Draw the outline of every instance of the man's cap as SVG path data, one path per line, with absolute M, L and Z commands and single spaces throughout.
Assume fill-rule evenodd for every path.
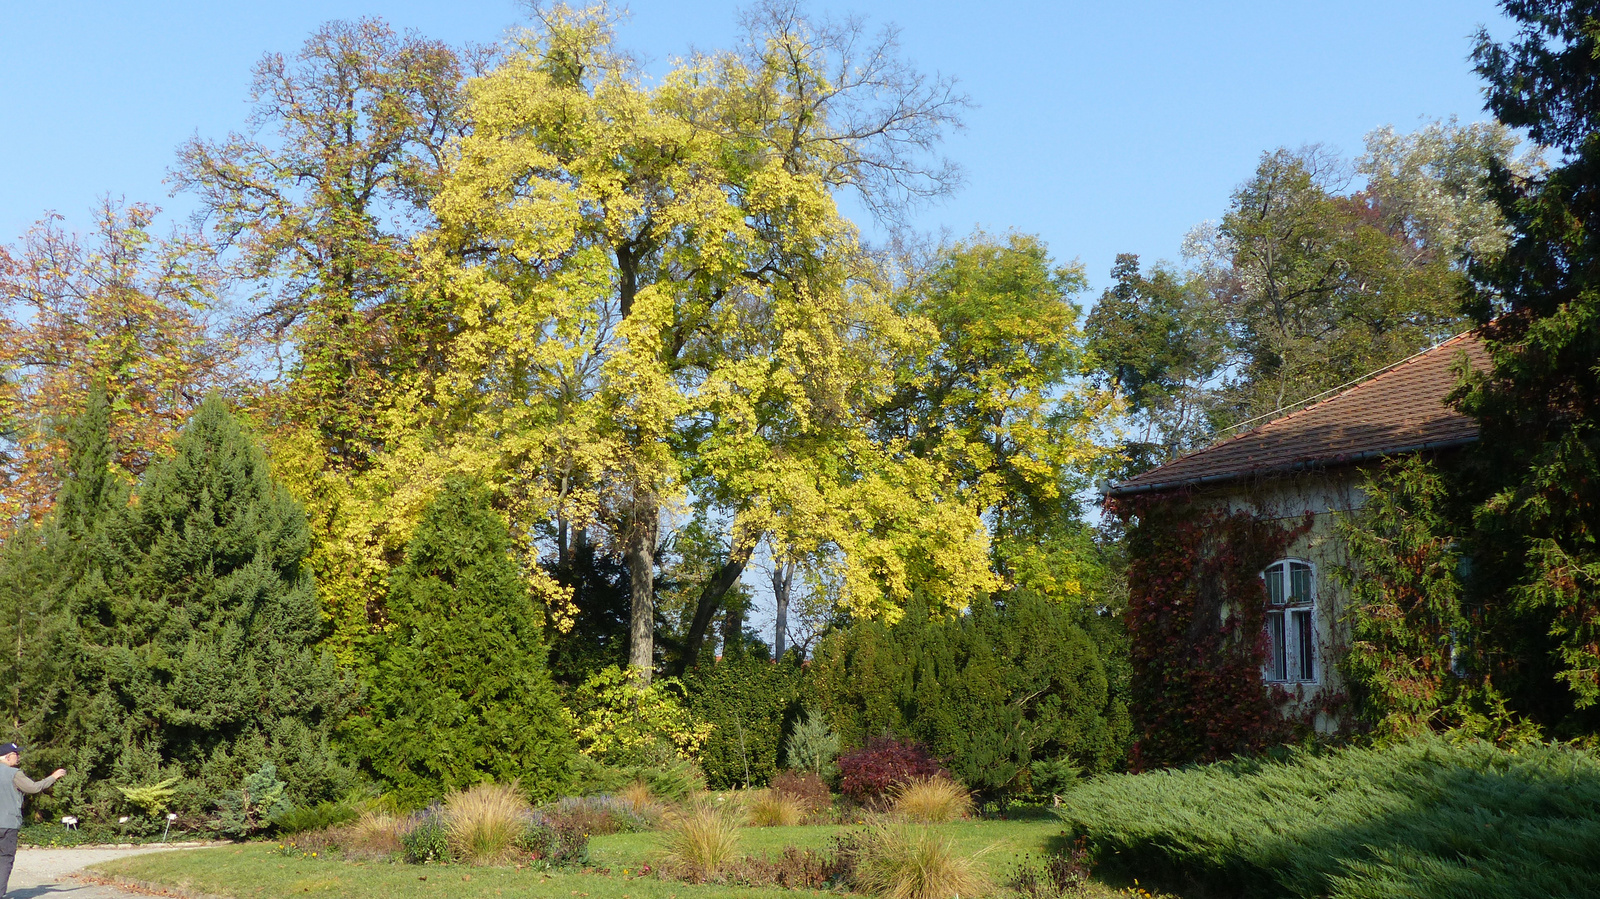
M 20 754 L 22 748 L 13 742 L 0 744 L 0 756 L 15 753 Z

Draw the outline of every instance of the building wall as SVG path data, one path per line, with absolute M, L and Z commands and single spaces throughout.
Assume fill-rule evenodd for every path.
M 1263 479 L 1223 484 L 1196 494 L 1197 499 L 1232 513 L 1243 512 L 1297 526 L 1309 512 L 1312 516 L 1311 528 L 1292 542 L 1286 551 L 1287 557 L 1309 561 L 1313 566 L 1315 611 L 1314 626 L 1318 646 L 1317 683 L 1292 686 L 1301 706 L 1313 707 L 1344 690 L 1336 660 L 1349 640 L 1342 623 L 1347 593 L 1338 584 L 1333 571 L 1348 565 L 1349 553 L 1338 532 L 1339 521 L 1363 506 L 1365 472 L 1352 465 Z M 1328 733 L 1336 729 L 1339 722 L 1320 710 L 1315 719 L 1317 731 Z

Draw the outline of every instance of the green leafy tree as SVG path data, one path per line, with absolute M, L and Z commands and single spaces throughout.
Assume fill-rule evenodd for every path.
M 1481 32 L 1474 57 L 1487 83 L 1487 106 L 1500 120 L 1561 155 L 1559 164 L 1533 177 L 1521 177 L 1508 166 L 1493 167 L 1493 194 L 1514 234 L 1503 256 L 1479 261 L 1472 271 L 1480 291 L 1474 308 L 1490 347 L 1493 370 L 1473 380 L 1460 405 L 1481 423 L 1476 479 L 1481 499 L 1474 516 L 1474 598 L 1494 620 L 1508 651 L 1499 674 L 1520 711 L 1559 730 L 1592 733 L 1600 726 L 1600 367 L 1600 260 L 1589 223 L 1600 213 L 1600 64 L 1600 40 L 1591 3 L 1516 0 L 1503 5 L 1520 29 L 1513 39 L 1499 44 Z
M 549 797 L 567 780 L 575 751 L 570 717 L 559 701 L 547 668 L 541 615 L 513 561 L 507 525 L 484 489 L 458 477 L 449 481 L 427 509 L 407 549 L 405 562 L 395 571 L 389 593 L 387 630 L 373 638 L 368 711 L 352 723 L 351 735 L 368 771 L 409 804 L 423 803 L 477 783 L 517 781 L 533 797 Z
M 1123 398 L 1136 430 L 1123 445 L 1126 460 L 1125 477 L 1166 462 L 1207 440 L 1213 427 L 1214 383 L 1228 360 L 1230 348 L 1223 310 L 1201 276 L 1159 264 L 1145 274 L 1136 255 L 1119 253 L 1111 274 L 1116 283 L 1105 291 L 1086 321 L 1087 348 L 1100 372 Z

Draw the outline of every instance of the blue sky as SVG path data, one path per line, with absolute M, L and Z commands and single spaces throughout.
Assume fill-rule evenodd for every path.
M 1466 59 L 1478 25 L 1505 36 L 1509 26 L 1488 0 L 1400 0 L 1323 3 L 1257 2 L 981 3 L 825 0 L 811 5 L 815 12 L 854 12 L 901 27 L 904 53 L 925 69 L 956 75 L 977 105 L 945 150 L 968 171 L 964 190 L 915 218 L 917 228 L 965 234 L 976 226 L 1041 234 L 1059 260 L 1081 259 L 1098 292 L 1118 251 L 1174 259 L 1186 230 L 1223 212 L 1230 194 L 1268 149 L 1321 141 L 1354 155 L 1367 131 L 1387 123 L 1408 131 L 1427 118 L 1482 119 L 1480 86 Z M 510 0 L 461 0 L 451 3 L 400 0 L 92 2 L 2 0 L 0 21 L 0 241 L 11 241 L 48 209 L 81 226 L 97 196 L 109 193 L 185 211 L 186 198 L 170 198 L 162 180 L 180 142 L 194 133 L 216 138 L 244 124 L 250 65 L 266 51 L 292 52 L 321 21 L 372 15 L 450 42 L 493 42 L 524 19 L 524 7 Z M 691 46 L 713 48 L 731 43 L 738 3 L 636 1 L 622 41 L 659 67 Z

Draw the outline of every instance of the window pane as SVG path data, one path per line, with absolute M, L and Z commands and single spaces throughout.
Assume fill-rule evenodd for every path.
M 1283 571 L 1284 567 L 1281 562 L 1268 568 L 1265 573 L 1265 577 L 1269 598 L 1269 602 L 1273 605 L 1282 605 L 1285 600 Z
M 1315 647 L 1313 628 L 1313 614 L 1309 611 L 1293 612 L 1293 637 L 1297 648 L 1296 671 L 1296 679 L 1310 681 L 1315 679 L 1315 669 L 1314 665 Z
M 1287 680 L 1287 664 L 1283 613 L 1277 612 L 1267 614 L 1267 623 L 1269 642 L 1269 655 L 1268 664 L 1269 680 L 1280 681 Z
M 1297 604 L 1307 603 L 1311 601 L 1311 567 L 1303 563 L 1289 563 L 1290 579 L 1290 601 Z

